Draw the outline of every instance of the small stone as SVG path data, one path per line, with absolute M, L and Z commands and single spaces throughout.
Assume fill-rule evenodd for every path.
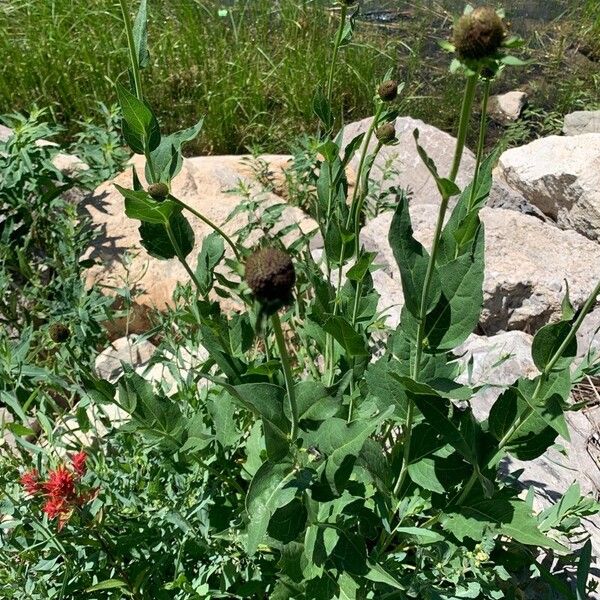
M 512 91 L 501 95 L 491 96 L 488 107 L 488 113 L 494 121 L 505 125 L 517 121 L 520 117 L 527 102 L 528 95 L 522 91 Z

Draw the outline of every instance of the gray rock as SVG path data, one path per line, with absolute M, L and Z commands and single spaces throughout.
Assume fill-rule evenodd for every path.
M 521 213 L 533 216 L 543 221 L 550 221 L 537 207 L 534 206 L 519 192 L 510 187 L 497 173 L 495 173 L 490 192 L 486 205 L 491 208 L 501 208 L 510 210 L 514 210 Z
M 440 175 L 447 176 L 451 168 L 456 142 L 454 137 L 422 121 L 407 117 L 398 117 L 395 122 L 398 144 L 393 146 L 384 146 L 375 161 L 371 174 L 373 180 L 378 183 L 383 182 L 384 189 L 394 186 L 408 190 L 413 204 L 437 204 L 440 199 L 436 184 L 417 152 L 413 133 L 416 128 L 420 131 L 420 142 L 437 165 Z M 475 161 L 474 154 L 466 147 L 457 179 L 458 186 L 465 187 L 470 181 L 474 171 Z M 346 125 L 343 132 L 343 148 L 360 133 L 366 132 L 373 118 L 369 118 Z M 358 170 L 359 158 L 356 154 L 350 164 L 354 170 Z M 376 143 L 374 135 L 369 149 L 374 150 Z
M 540 139 L 521 147 L 508 150 L 500 158 L 498 168 L 501 177 L 514 189 L 519 192 L 533 205 L 563 229 L 571 229 L 593 240 L 600 240 L 600 133 L 592 133 L 569 137 L 552 136 Z
M 572 231 L 564 231 L 541 221 L 537 218 L 509 210 L 485 207 L 480 214 L 486 229 L 486 268 L 484 284 L 484 303 L 480 327 L 488 335 L 507 330 L 519 330 L 533 332 L 559 315 L 564 294 L 564 281 L 568 279 L 573 305 L 581 306 L 600 278 L 600 246 Z M 382 265 L 388 274 L 400 285 L 399 271 L 388 242 L 388 235 L 392 217 L 391 213 L 385 213 L 370 221 L 364 229 L 361 239 L 367 249 L 378 252 L 377 263 Z M 430 205 L 411 205 L 411 215 L 416 238 L 426 247 L 430 247 L 438 208 Z
M 563 129 L 564 135 L 571 136 L 589 133 L 600 133 L 600 111 L 576 111 L 565 116 Z
M 488 112 L 492 119 L 501 124 L 509 124 L 519 119 L 527 102 L 527 94 L 522 91 L 512 91 L 504 94 L 492 96 L 489 101 Z

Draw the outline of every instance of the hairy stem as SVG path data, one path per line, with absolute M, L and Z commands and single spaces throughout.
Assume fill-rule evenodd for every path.
M 477 190 L 477 184 L 479 177 L 484 152 L 488 121 L 487 116 L 487 111 L 491 85 L 491 79 L 485 79 L 482 103 L 482 109 L 480 121 L 479 136 L 477 149 L 476 162 L 473 180 L 467 212 L 471 211 L 473 207 Z
M 127 0 L 119 0 L 123 19 L 126 33 L 128 47 L 130 58 L 131 70 L 134 83 L 135 93 L 138 100 L 143 101 L 143 96 L 140 71 L 138 58 L 136 55 L 135 43 L 134 41 L 132 24 L 127 4 Z
M 478 77 L 478 73 L 468 77 L 465 89 L 463 100 L 458 133 L 453 162 L 449 177 L 450 181 L 455 181 L 459 170 L 465 146 L 467 133 L 473 105 Z
M 411 371 L 411 376 L 417 382 L 420 374 L 423 347 L 425 340 L 425 331 L 428 306 L 428 297 L 432 282 L 440 239 L 449 200 L 449 196 L 443 195 L 441 202 L 424 282 L 419 310 L 417 336 L 414 361 Z M 464 149 L 478 78 L 478 74 L 468 77 L 463 100 L 455 152 L 449 179 L 454 181 L 458 173 Z M 407 477 L 412 437 L 412 428 L 414 416 L 414 407 L 413 402 L 409 401 L 407 411 L 403 448 L 403 457 L 401 471 L 394 487 L 394 495 L 398 495 Z
M 183 254 L 171 227 L 170 224 L 166 224 L 165 228 L 170 241 L 180 262 L 183 266 L 194 283 L 196 287 L 198 292 L 201 292 L 202 287 L 195 274 L 189 265 L 184 255 Z
M 290 361 L 278 313 L 274 313 L 271 318 L 272 323 L 281 360 L 283 369 L 286 388 L 289 401 L 291 418 L 292 420 L 291 437 L 292 441 L 296 441 L 298 430 L 298 409 L 295 396 L 295 391 Z

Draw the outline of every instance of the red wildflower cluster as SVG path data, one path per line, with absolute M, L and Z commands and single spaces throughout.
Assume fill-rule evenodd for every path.
M 81 491 L 77 490 L 80 478 L 86 473 L 86 465 L 87 455 L 83 452 L 78 452 L 71 457 L 71 470 L 64 465 L 60 465 L 56 469 L 49 471 L 46 482 L 40 481 L 39 472 L 35 469 L 25 472 L 19 480 L 28 495 L 45 498 L 42 510 L 50 519 L 58 518 L 58 529 L 61 530 L 72 514 L 75 507 L 81 506 L 95 497 L 97 491 Z

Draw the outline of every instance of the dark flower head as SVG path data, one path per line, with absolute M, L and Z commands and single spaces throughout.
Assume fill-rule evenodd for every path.
M 245 269 L 245 279 L 257 300 L 264 306 L 269 306 L 275 310 L 291 301 L 293 288 L 296 280 L 293 262 L 287 253 L 277 248 L 268 247 L 257 250 L 247 259 Z
M 149 185 L 147 190 L 149 195 L 156 200 L 164 200 L 169 194 L 169 187 L 164 183 L 160 182 L 158 183 L 154 183 Z
M 398 94 L 398 83 L 393 80 L 389 80 L 384 82 L 379 86 L 378 93 L 379 97 L 385 102 L 392 102 L 397 98 Z
M 502 18 L 497 14 L 494 8 L 487 6 L 474 9 L 471 13 L 463 15 L 457 22 L 454 28 L 453 42 L 459 57 L 463 59 L 470 59 L 475 60 L 493 56 L 499 49 L 506 38 L 507 30 Z
M 376 136 L 379 141 L 384 145 L 392 143 L 396 140 L 396 134 L 395 127 L 393 123 L 385 123 L 376 130 Z
M 52 341 L 58 344 L 66 342 L 70 336 L 70 331 L 68 327 L 62 323 L 58 322 L 52 324 L 49 329 L 49 334 Z

